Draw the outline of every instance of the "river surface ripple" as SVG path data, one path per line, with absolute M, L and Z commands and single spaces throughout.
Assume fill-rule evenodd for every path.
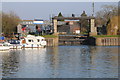
M 118 78 L 118 47 L 116 46 L 88 46 L 84 45 L 86 46 L 65 46 L 51 47 L 36 49 L 29 49 L 15 50 L 11 50 L 7 52 L 0 52 L 0 74 L 1 74 L 3 78 Z

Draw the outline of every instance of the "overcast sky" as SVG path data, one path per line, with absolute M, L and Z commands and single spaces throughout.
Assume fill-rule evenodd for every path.
M 84 11 L 86 11 L 87 15 L 90 15 L 88 16 L 92 15 L 92 2 L 7 2 L 3 1 L 2 4 L 2 10 L 3 12 L 7 12 L 7 13 L 11 11 L 15 12 L 18 16 L 20 16 L 21 19 L 32 19 L 32 20 L 36 18 L 39 19 L 49 20 L 50 15 L 55 14 L 56 16 L 59 12 L 63 12 L 61 13 L 67 15 L 75 14 L 79 15 Z M 116 2 L 95 2 L 95 12 L 99 11 L 100 10 L 102 5 L 108 4 L 109 6 L 109 4 L 118 5 L 118 3 Z

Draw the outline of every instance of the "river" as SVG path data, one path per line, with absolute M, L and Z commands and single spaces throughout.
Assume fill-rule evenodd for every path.
M 0 74 L 1 74 L 3 78 L 118 78 L 118 47 L 116 46 L 91 46 L 84 45 L 80 46 L 67 46 L 49 47 L 37 49 L 31 49 L 33 48 L 28 49 L 16 50 L 12 50 L 4 52 L 0 52 Z

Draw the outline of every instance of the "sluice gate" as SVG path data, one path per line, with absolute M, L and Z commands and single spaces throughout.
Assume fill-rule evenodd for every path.
M 83 45 L 87 44 L 88 37 L 87 36 L 75 35 L 59 35 L 59 45 Z

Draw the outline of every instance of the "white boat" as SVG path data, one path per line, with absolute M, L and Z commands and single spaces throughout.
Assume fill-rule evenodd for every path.
M 13 45 L 10 45 L 10 49 L 22 49 L 22 45 L 15 44 L 11 44 Z
M 9 50 L 10 48 L 10 44 L 6 42 L 2 43 L 0 43 L 0 51 Z
M 28 35 L 28 36 L 21 40 L 20 43 L 21 44 L 24 46 L 21 48 L 36 48 L 45 47 L 47 43 L 46 42 L 44 37 L 38 36 Z
M 8 40 L 8 43 L 10 43 L 10 49 L 21 49 L 22 47 L 22 45 L 21 45 L 19 40 Z

